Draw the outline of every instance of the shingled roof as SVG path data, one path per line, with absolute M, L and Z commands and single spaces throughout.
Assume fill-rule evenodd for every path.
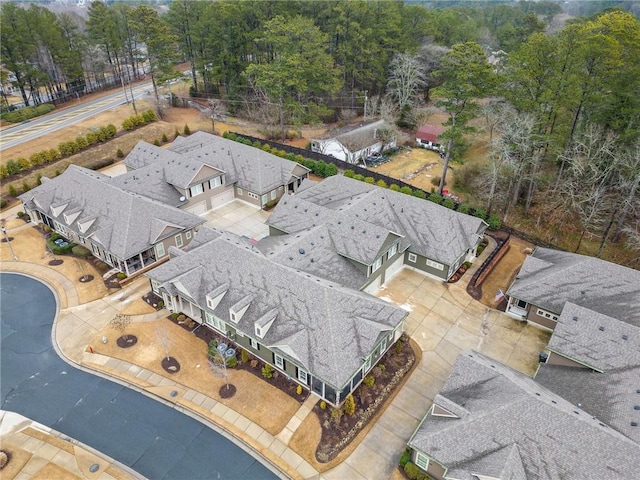
M 336 388 L 342 388 L 363 364 L 362 357 L 368 356 L 385 332 L 393 330 L 406 316 L 407 312 L 369 295 L 346 288 L 308 273 L 281 265 L 267 259 L 255 246 L 230 233 L 216 232 L 212 240 L 174 258 L 147 274 L 151 279 L 159 282 L 164 288 L 190 298 L 199 305 L 206 307 L 206 294 L 225 284 L 226 292 L 214 311 L 215 315 L 233 324 L 229 319 L 229 309 L 242 301 L 249 301 L 248 308 L 236 325 L 239 330 L 255 338 L 254 323 L 275 312 L 275 320 L 260 343 L 302 365 L 314 375 Z
M 409 441 L 409 446 L 424 453 L 447 468 L 445 478 L 458 479 L 477 478 L 482 475 L 487 477 L 542 480 L 600 478 L 624 480 L 637 477 L 640 470 L 640 447 L 627 438 L 584 411 L 543 387 L 530 378 L 475 352 L 466 351 L 458 356 L 452 372 L 434 403 L 451 412 L 451 417 L 428 415 Z
M 537 248 L 532 255 L 527 257 L 514 282 L 507 291 L 507 295 L 523 300 L 529 303 L 559 314 L 568 301 L 633 325 L 640 327 L 640 271 L 592 257 L 544 248 Z
M 292 196 L 282 200 L 274 210 L 267 223 L 271 226 L 288 233 L 298 232 L 315 225 L 325 224 L 337 218 L 347 218 L 354 222 L 358 220 L 393 233 L 403 237 L 400 246 L 400 251 L 410 247 L 410 251 L 445 264 L 451 264 L 476 243 L 486 228 L 486 223 L 477 218 L 454 211 L 425 200 L 341 176 L 332 176 L 322 182 L 304 189 Z M 365 248 L 364 243 L 359 242 L 360 248 Z
M 71 164 L 63 174 L 52 179 L 46 179 L 43 184 L 18 197 L 30 208 L 37 208 L 56 220 L 82 237 L 90 237 L 92 241 L 103 246 L 107 251 L 123 260 L 150 248 L 161 239 L 184 229 L 190 229 L 202 224 L 204 220 L 197 216 L 124 189 L 108 176 Z
M 572 403 L 581 405 L 583 409 L 634 441 L 640 444 L 640 370 L 640 328 L 568 302 L 565 306 L 548 345 L 548 349 L 583 365 L 588 368 L 569 367 L 549 364 L 542 364 L 536 375 L 536 380 Z

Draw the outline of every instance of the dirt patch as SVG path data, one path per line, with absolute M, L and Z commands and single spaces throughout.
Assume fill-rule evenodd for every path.
M 481 295 L 480 302 L 492 308 L 498 308 L 500 301 L 496 302 L 494 300 L 499 289 L 504 293 L 514 280 L 515 276 L 522 265 L 527 255 L 524 250 L 533 248 L 532 244 L 512 235 L 509 240 L 510 244 L 509 250 L 505 255 L 498 263 L 480 286 L 482 297 Z

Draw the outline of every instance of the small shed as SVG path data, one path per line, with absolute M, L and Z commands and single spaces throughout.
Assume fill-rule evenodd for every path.
M 428 149 L 437 150 L 441 150 L 442 147 L 439 140 L 439 136 L 444 132 L 444 127 L 435 125 L 429 125 L 427 124 L 420 128 L 416 134 L 416 139 L 417 145 Z

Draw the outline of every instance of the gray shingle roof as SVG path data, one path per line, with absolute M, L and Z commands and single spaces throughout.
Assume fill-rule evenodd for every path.
M 639 271 L 592 257 L 544 248 L 537 248 L 532 255 L 527 257 L 514 282 L 506 293 L 512 296 L 559 314 L 567 301 L 613 317 L 636 326 L 640 326 L 640 275 Z
M 110 177 L 75 165 L 70 165 L 62 175 L 46 181 L 41 185 L 19 197 L 28 206 L 37 208 L 83 237 L 88 237 L 120 259 L 126 259 L 148 249 L 159 240 L 158 235 L 168 236 L 184 229 L 190 229 L 202 224 L 204 220 L 197 216 L 122 189 L 114 183 Z M 94 220 L 90 227 L 84 231 L 80 230 L 79 225 L 88 220 Z M 68 215 L 69 223 L 64 216 L 70 212 L 81 212 L 76 216 Z M 65 207 L 59 211 L 55 206 Z M 50 210 L 53 206 L 56 213 Z
M 452 372 L 434 403 L 439 406 L 445 399 L 461 406 L 467 412 L 459 418 L 428 416 L 408 442 L 411 447 L 423 452 L 449 469 L 445 478 L 466 478 L 461 474 L 494 475 L 499 472 L 511 473 L 498 478 L 523 478 L 522 469 L 527 479 L 539 480 L 603 478 L 624 480 L 637 477 L 640 470 L 640 446 L 537 383 L 532 379 L 475 352 L 462 352 L 456 361 Z
M 353 220 L 359 220 L 405 237 L 399 245 L 402 251 L 410 246 L 410 251 L 446 264 L 451 264 L 467 250 L 476 244 L 487 225 L 480 219 L 456 212 L 431 202 L 398 192 L 393 191 L 341 176 L 333 176 L 282 201 L 275 209 L 267 223 L 286 232 L 293 233 L 336 217 L 337 213 Z M 317 208 L 312 208 L 309 204 L 314 204 Z
M 586 365 L 591 368 L 562 367 L 543 363 L 536 376 L 536 380 L 574 404 L 581 404 L 583 409 L 636 442 L 640 444 L 640 427 L 631 427 L 631 422 L 640 423 L 640 328 L 568 302 L 565 306 L 548 345 L 549 350 Z M 633 409 L 637 405 L 639 410 Z
M 254 323 L 272 310 L 277 310 L 277 316 L 264 338 L 257 341 L 289 358 L 295 359 L 313 374 L 334 387 L 341 388 L 363 364 L 362 358 L 370 353 L 383 333 L 394 329 L 407 315 L 403 310 L 368 295 L 348 289 L 306 273 L 297 271 L 268 260 L 253 245 L 230 233 L 224 233 L 215 239 L 175 258 L 146 274 L 172 291 L 179 290 L 202 306 L 206 306 L 206 293 L 227 282 L 229 289 L 213 312 L 230 324 L 229 308 L 249 295 L 253 300 L 237 325 L 238 329 L 255 338 Z
M 191 162 L 199 162 L 211 165 L 226 173 L 226 184 L 236 183 L 238 187 L 259 194 L 264 194 L 282 185 L 287 185 L 292 178 L 301 176 L 309 171 L 306 167 L 285 159 L 247 145 L 203 132 L 198 132 L 175 143 L 170 147 L 170 151 Z

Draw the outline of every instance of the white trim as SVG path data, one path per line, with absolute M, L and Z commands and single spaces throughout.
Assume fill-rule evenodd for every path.
M 226 335 L 226 326 L 225 322 L 219 319 L 211 313 L 205 311 L 205 323 L 210 326 L 222 333 Z
M 308 385 L 308 372 L 305 371 L 300 368 L 298 368 L 298 371 L 297 376 L 298 380 L 302 382 L 306 385 Z
M 192 198 L 203 193 L 204 193 L 204 187 L 202 183 L 200 183 L 200 184 L 189 187 L 189 193 L 191 198 Z
M 156 254 L 158 258 L 165 256 L 166 251 L 165 253 L 164 245 L 161 243 L 157 243 L 155 247 L 156 249 Z
M 243 195 L 243 191 L 242 189 L 237 187 L 236 190 L 237 195 L 241 196 Z
M 426 265 L 432 268 L 443 271 L 444 267 L 444 265 L 440 263 L 433 261 L 429 259 L 426 259 Z
M 376 259 L 372 266 L 372 273 L 378 270 L 382 265 L 382 258 L 380 257 Z
M 176 235 L 175 235 L 174 239 L 177 247 L 180 248 L 183 246 L 183 241 L 182 234 L 180 233 Z
M 254 339 L 250 337 L 248 337 L 249 339 L 249 345 L 256 350 L 259 350 L 259 343 Z
M 425 471 L 427 471 L 429 464 L 429 458 L 421 452 L 417 451 L 416 450 L 415 464 L 421 469 Z
M 560 318 L 556 315 L 543 309 L 537 308 L 536 314 L 541 317 L 553 320 L 557 322 Z
M 209 180 L 209 189 L 212 190 L 216 188 L 217 187 L 222 185 L 222 176 L 218 176 Z
M 283 370 L 284 370 L 284 359 L 283 357 L 279 355 L 274 353 L 274 360 L 275 366 Z
M 398 246 L 397 244 L 393 244 L 389 249 L 387 253 L 387 258 L 389 259 L 393 257 L 397 252 Z
M 414 253 L 408 253 L 408 255 L 407 260 L 412 263 L 416 263 L 417 259 L 417 255 Z
M 190 240 L 192 236 L 191 230 L 189 230 L 185 232 L 185 236 L 187 240 Z

